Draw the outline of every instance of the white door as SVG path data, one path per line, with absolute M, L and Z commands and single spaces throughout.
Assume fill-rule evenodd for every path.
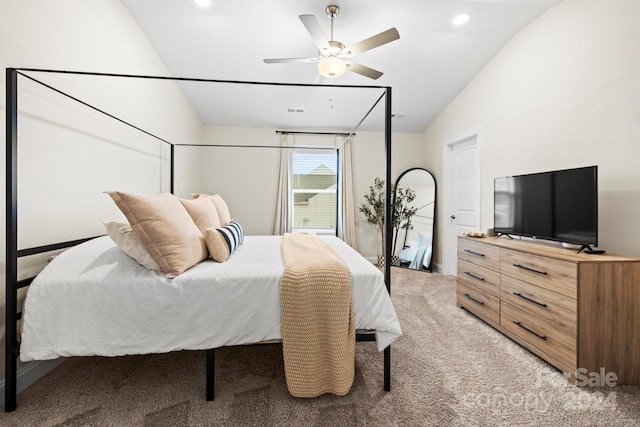
M 449 177 L 447 188 L 448 200 L 445 204 L 445 264 L 444 268 L 445 274 L 456 275 L 457 267 L 457 236 L 468 231 L 480 231 L 480 197 L 481 193 L 480 176 L 480 157 L 477 132 L 470 136 L 446 145 L 445 176 Z

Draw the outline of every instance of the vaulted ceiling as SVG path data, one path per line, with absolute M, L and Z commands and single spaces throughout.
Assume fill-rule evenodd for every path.
M 328 39 L 330 35 L 330 20 L 325 13 L 326 5 L 337 4 L 341 8 L 334 22 L 334 38 L 348 46 L 393 27 L 399 31 L 400 39 L 362 53 L 354 58 L 356 62 L 383 72 L 379 79 L 373 80 L 352 72 L 335 79 L 325 79 L 323 84 L 391 86 L 393 91 L 392 110 L 397 115 L 393 122 L 393 131 L 421 133 L 490 60 L 512 36 L 561 0 L 403 0 L 399 1 L 363 0 L 352 1 L 282 0 L 259 1 L 253 0 L 211 1 L 211 7 L 197 6 L 193 0 L 123 0 L 172 74 L 181 77 L 198 77 L 215 79 L 278 82 L 312 83 L 318 74 L 317 63 L 265 64 L 263 58 L 310 57 L 318 55 L 318 48 L 298 16 L 302 14 L 314 14 Z M 205 124 L 239 126 L 276 126 L 303 128 L 349 130 L 375 101 L 381 91 L 330 90 L 271 88 L 208 88 L 195 84 L 183 84 L 183 90 Z M 381 120 L 368 120 L 363 123 L 362 130 L 381 130 Z M 463 26 L 455 26 L 452 19 L 461 14 L 468 14 L 471 19 Z M 289 108 L 304 109 L 304 113 L 288 112 Z

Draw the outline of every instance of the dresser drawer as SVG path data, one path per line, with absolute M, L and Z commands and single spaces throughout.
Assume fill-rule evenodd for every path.
M 557 328 L 551 323 L 547 322 L 539 317 L 533 316 L 514 307 L 509 303 L 503 301 L 501 305 L 501 312 L 500 325 L 505 329 L 521 338 L 554 358 L 570 367 L 577 366 L 577 360 L 576 349 L 577 341 L 576 336 L 568 333 L 561 329 Z
M 577 300 L 569 297 L 508 276 L 502 276 L 501 285 L 501 300 L 507 302 L 517 309 L 522 313 L 538 318 L 545 321 L 555 328 L 560 329 L 572 336 L 577 336 Z
M 500 248 L 483 243 L 477 239 L 476 241 L 464 238 L 458 238 L 458 245 L 457 249 L 458 255 L 458 259 L 463 259 L 478 265 L 494 270 L 498 271 L 500 267 Z
M 501 261 L 501 270 L 502 274 L 519 279 L 573 298 L 577 298 L 577 264 L 556 259 L 502 248 L 500 257 Z
M 488 320 L 496 324 L 499 324 L 500 318 L 500 302 L 499 298 L 481 290 L 458 279 L 457 286 L 457 305 L 466 309 L 484 320 Z
M 497 297 L 500 297 L 500 276 L 499 272 L 471 263 L 459 258 L 457 268 L 457 278 L 473 285 L 478 288 Z

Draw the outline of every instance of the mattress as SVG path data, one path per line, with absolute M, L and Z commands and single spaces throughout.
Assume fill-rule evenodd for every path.
M 113 356 L 156 353 L 184 350 L 200 350 L 281 339 L 280 279 L 283 272 L 281 249 L 282 236 L 245 236 L 244 242 L 226 262 L 203 261 L 174 279 L 143 267 L 120 250 L 106 235 L 78 245 L 57 256 L 34 280 L 28 291 L 23 312 L 23 328 L 20 357 L 24 361 L 53 359 L 70 356 Z M 380 271 L 344 242 L 333 236 L 322 236 L 323 240 L 336 250 L 350 270 L 352 277 L 352 302 L 356 328 L 375 331 L 378 351 L 383 350 L 402 334 L 400 325 Z

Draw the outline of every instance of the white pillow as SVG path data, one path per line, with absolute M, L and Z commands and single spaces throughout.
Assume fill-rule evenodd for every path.
M 427 246 L 431 246 L 432 241 L 431 240 L 431 236 L 423 233 L 419 233 L 419 245 L 420 247 Z
M 104 225 L 110 237 L 119 248 L 126 254 L 137 261 L 141 265 L 152 270 L 160 270 L 160 268 L 156 262 L 147 250 L 140 239 L 129 224 L 117 222 L 104 222 Z
M 426 268 L 428 268 L 430 264 L 432 255 L 432 246 L 429 246 L 426 250 L 423 259 L 423 266 Z

